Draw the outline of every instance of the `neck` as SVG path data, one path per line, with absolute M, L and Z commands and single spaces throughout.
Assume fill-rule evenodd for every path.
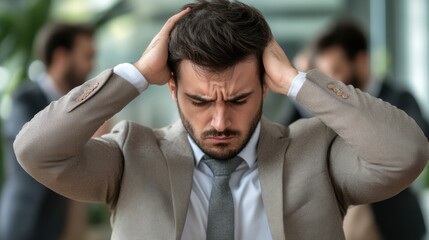
M 69 90 L 69 86 L 67 85 L 62 73 L 62 72 L 53 68 L 49 68 L 47 72 L 51 77 L 53 81 L 55 88 L 63 94 L 66 94 Z

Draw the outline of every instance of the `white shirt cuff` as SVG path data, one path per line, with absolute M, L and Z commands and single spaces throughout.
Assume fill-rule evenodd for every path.
M 295 77 L 293 80 L 290 88 L 287 95 L 294 100 L 296 100 L 296 97 L 299 91 L 306 80 L 306 73 L 304 72 L 299 72 Z
M 122 78 L 126 80 L 136 87 L 137 89 L 140 93 L 147 89 L 149 85 L 149 84 L 142 74 L 141 74 L 135 66 L 129 63 L 123 63 L 118 65 L 113 68 L 113 72 Z

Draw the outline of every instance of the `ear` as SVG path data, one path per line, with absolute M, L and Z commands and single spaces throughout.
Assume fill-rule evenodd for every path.
M 168 87 L 173 100 L 176 102 L 177 102 L 177 97 L 176 93 L 177 93 L 176 83 L 174 77 L 173 77 L 169 79 L 168 83 Z

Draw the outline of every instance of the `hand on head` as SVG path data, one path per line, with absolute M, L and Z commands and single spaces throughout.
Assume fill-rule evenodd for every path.
M 168 82 L 172 77 L 171 72 L 167 64 L 168 56 L 168 51 L 169 35 L 178 20 L 189 12 L 191 8 L 187 8 L 169 18 L 160 31 L 153 39 L 139 60 L 134 64 L 138 70 L 142 73 L 146 80 L 151 84 L 162 85 Z
M 298 72 L 291 64 L 288 58 L 283 50 L 273 37 L 265 49 L 263 55 L 263 61 L 265 69 L 265 73 L 264 78 L 265 82 L 268 86 L 273 92 L 283 94 L 287 94 L 294 78 L 298 73 Z
M 172 77 L 171 72 L 167 64 L 168 54 L 169 34 L 179 19 L 189 13 L 190 8 L 187 8 L 169 18 L 161 30 L 153 39 L 139 60 L 134 64 L 139 70 L 150 84 L 162 85 L 168 82 Z M 292 81 L 298 72 L 291 64 L 288 58 L 283 50 L 273 38 L 266 47 L 263 55 L 263 59 L 265 70 L 265 82 L 272 91 L 276 93 L 287 94 Z

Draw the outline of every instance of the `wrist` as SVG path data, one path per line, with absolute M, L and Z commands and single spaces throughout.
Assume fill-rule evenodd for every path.
M 134 63 L 133 62 L 134 67 L 145 77 L 147 76 L 147 71 L 146 71 L 144 66 L 138 61 Z
M 299 73 L 295 68 L 291 67 L 286 69 L 285 68 L 283 75 L 283 88 L 282 93 L 286 95 L 290 92 L 290 90 L 292 87 L 293 81 L 295 78 Z
M 113 68 L 113 72 L 117 75 L 129 82 L 136 87 L 139 92 L 143 92 L 147 88 L 149 84 L 136 66 L 135 64 L 125 63 L 123 63 L 118 65 Z
M 306 73 L 302 72 L 299 72 L 294 78 L 292 81 L 290 88 L 287 94 L 290 98 L 295 99 L 299 92 L 306 79 Z

